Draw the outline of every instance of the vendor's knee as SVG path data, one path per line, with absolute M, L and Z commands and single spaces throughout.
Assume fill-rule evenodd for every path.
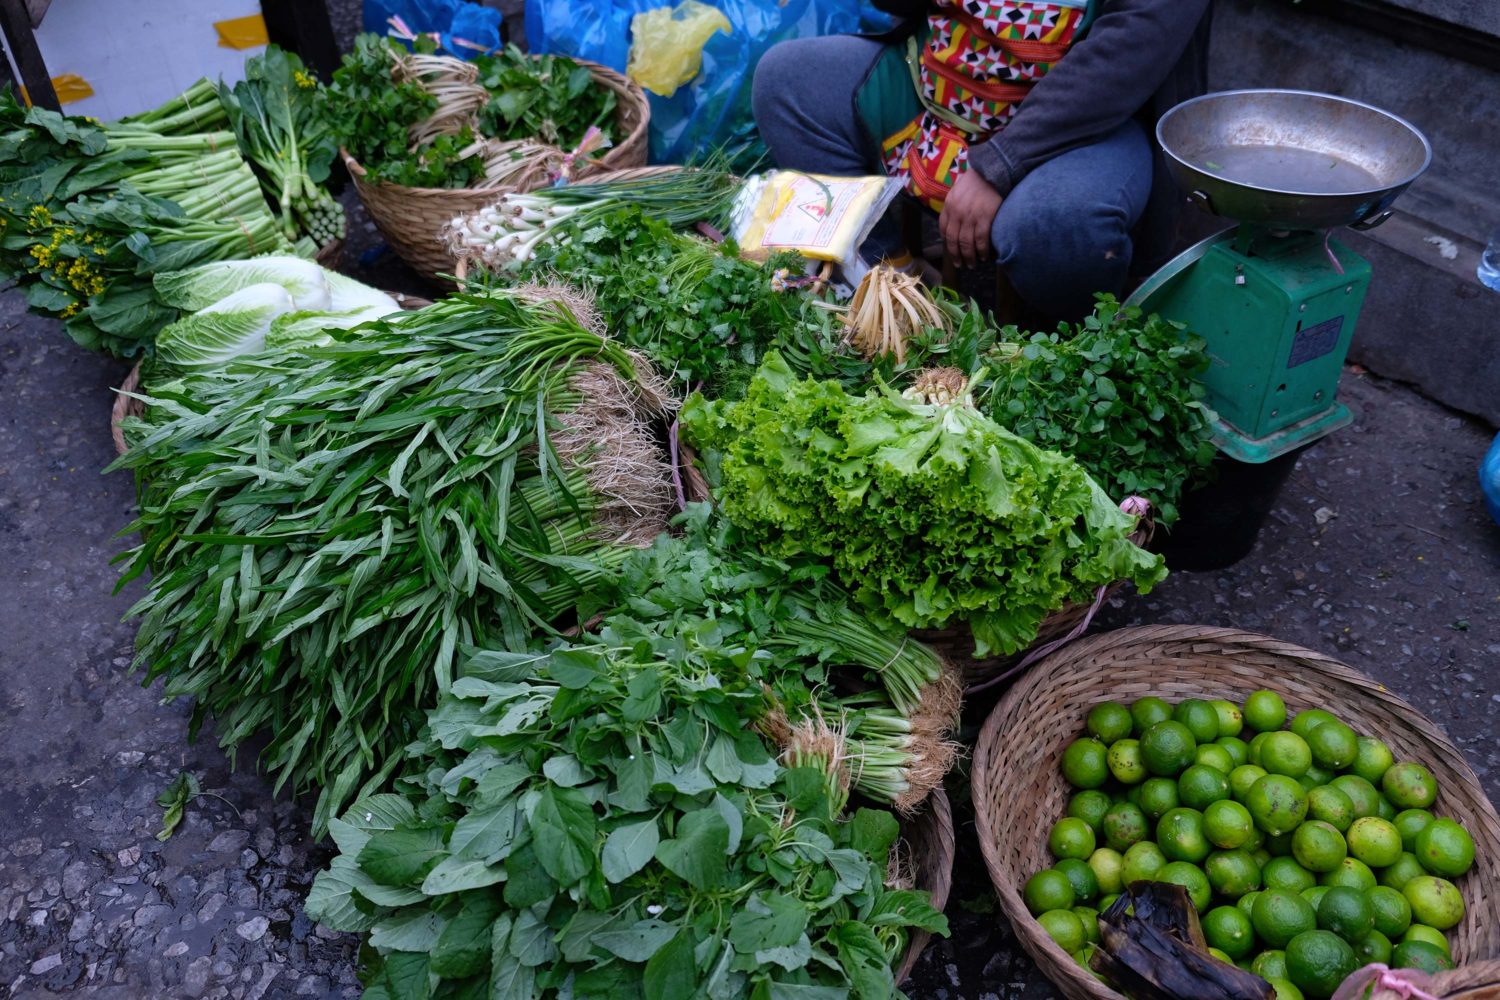
M 1125 284 L 1133 248 L 1128 221 L 1122 209 L 1105 203 L 1071 203 L 1056 199 L 1036 200 L 1028 205 L 1004 205 L 991 231 L 996 257 L 1021 297 L 1052 313 L 1075 312 L 1080 304 L 1086 309 L 1095 292 L 1119 293 Z
M 759 60 L 753 74 L 751 95 L 753 116 L 763 132 L 769 123 L 774 129 L 775 122 L 788 120 L 796 103 L 796 95 L 805 93 L 816 66 L 815 55 L 808 43 L 818 41 L 811 38 L 798 38 L 783 41 L 772 46 Z

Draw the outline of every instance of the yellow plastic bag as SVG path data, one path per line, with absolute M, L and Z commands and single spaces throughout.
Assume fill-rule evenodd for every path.
M 898 180 L 881 176 L 839 177 L 780 170 L 748 178 L 732 207 L 732 234 L 745 255 L 756 257 L 783 250 L 795 251 L 810 259 L 839 262 L 847 267 L 855 262 L 859 247 L 901 188 Z
M 685 0 L 676 7 L 655 9 L 633 16 L 631 23 L 632 42 L 626 74 L 645 89 L 662 97 L 671 98 L 679 87 L 695 78 L 701 69 L 703 45 L 719 30 L 732 35 L 731 23 L 720 10 L 696 0 Z

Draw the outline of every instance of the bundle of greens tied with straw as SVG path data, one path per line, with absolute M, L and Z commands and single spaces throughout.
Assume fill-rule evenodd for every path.
M 170 694 L 195 698 L 195 724 L 212 714 L 223 746 L 233 747 L 260 730 L 271 734 L 260 760 L 282 786 L 321 789 L 313 826 L 318 832 L 360 788 L 379 786 L 421 721 L 421 710 L 453 682 L 456 650 L 474 643 L 516 650 L 570 621 L 577 601 L 663 528 L 671 500 L 670 474 L 656 424 L 674 404 L 646 362 L 602 336 L 586 302 L 561 288 L 531 288 L 487 295 L 466 295 L 350 331 L 329 331 L 333 342 L 300 352 L 242 357 L 213 375 L 189 375 L 147 398 L 146 421 L 127 426 L 131 448 L 117 464 L 137 474 L 140 544 L 127 554 L 123 582 L 150 572 L 152 582 L 132 612 L 141 619 L 136 662 Z

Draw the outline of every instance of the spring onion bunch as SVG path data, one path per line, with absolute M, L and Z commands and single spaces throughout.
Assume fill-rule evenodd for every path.
M 683 169 L 632 180 L 571 184 L 503 195 L 498 202 L 468 215 L 456 217 L 445 230 L 445 239 L 454 258 L 471 258 L 492 271 L 501 271 L 512 261 L 530 261 L 539 245 L 550 240 L 563 242 L 594 227 L 622 206 L 631 206 L 675 229 L 701 222 L 720 223 L 740 182 L 714 165 L 698 169 Z
M 151 572 L 149 590 L 132 612 L 141 619 L 136 662 L 171 695 L 195 698 L 197 719 L 214 715 L 222 745 L 232 748 L 260 730 L 271 734 L 260 760 L 282 786 L 321 789 L 313 826 L 319 832 L 362 785 L 378 785 L 421 722 L 421 710 L 452 683 L 457 652 L 471 643 L 518 650 L 569 616 L 574 604 L 663 527 L 672 493 L 656 423 L 671 403 L 642 361 L 582 325 L 554 289 L 488 296 L 466 295 L 362 328 L 327 345 L 240 359 L 210 376 L 190 374 L 146 404 L 147 421 L 127 426 L 131 448 L 117 464 L 138 474 L 140 544 L 126 556 L 126 580 Z

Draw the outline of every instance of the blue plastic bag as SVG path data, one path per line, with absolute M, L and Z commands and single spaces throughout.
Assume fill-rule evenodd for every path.
M 1500 436 L 1497 436 L 1487 455 L 1480 465 L 1479 476 L 1481 489 L 1488 512 L 1495 521 L 1500 525 Z
M 746 169 L 765 151 L 754 128 L 750 104 L 751 82 L 758 59 L 774 44 L 789 38 L 889 30 L 893 18 L 858 0 L 704 0 L 724 13 L 732 28 L 731 34 L 715 33 L 704 46 L 702 68 L 697 77 L 670 97 L 648 94 L 651 109 L 650 156 L 653 163 L 681 163 L 718 146 L 733 154 L 736 169 Z M 526 0 L 525 26 L 529 50 L 590 59 L 623 72 L 627 67 L 631 42 L 631 20 L 636 14 L 673 4 L 671 0 Z
M 433 34 L 437 36 L 443 53 L 471 59 L 477 55 L 493 52 L 502 46 L 501 30 L 502 18 L 500 11 L 463 0 L 363 0 L 363 24 L 366 31 L 384 35 L 393 33 L 398 37 L 406 37 L 400 25 L 416 34 Z

